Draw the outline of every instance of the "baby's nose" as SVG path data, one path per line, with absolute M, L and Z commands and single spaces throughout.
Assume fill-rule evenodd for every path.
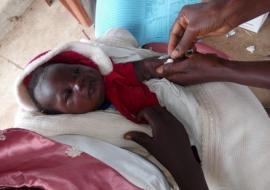
M 80 88 L 79 84 L 75 84 L 74 86 L 74 90 L 79 91 L 81 90 L 81 86 Z
M 77 80 L 75 82 L 73 86 L 73 90 L 78 93 L 87 93 L 85 92 L 86 90 L 86 83 L 85 85 L 86 82 L 84 78 L 82 77 Z

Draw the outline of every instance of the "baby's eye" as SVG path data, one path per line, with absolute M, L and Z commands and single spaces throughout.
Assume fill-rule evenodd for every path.
M 72 89 L 67 89 L 66 91 L 65 89 L 64 96 L 64 101 L 67 102 L 67 101 L 71 96 L 73 92 Z
M 77 67 L 73 69 L 72 74 L 74 77 L 80 76 L 79 75 L 81 71 L 79 67 Z
M 78 67 L 76 67 L 73 72 L 74 74 L 78 75 L 80 72 L 80 68 Z

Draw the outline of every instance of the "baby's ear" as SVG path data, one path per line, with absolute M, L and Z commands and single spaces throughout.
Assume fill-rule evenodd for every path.
M 31 77 L 28 83 L 27 85 L 26 83 L 26 87 L 30 97 L 35 105 L 38 109 L 39 110 L 41 110 L 41 107 L 36 98 L 35 92 L 37 87 L 42 80 L 43 80 L 43 76 L 46 69 L 44 68 L 46 67 L 39 67 L 37 68 L 32 72 Z
M 27 85 L 27 89 L 30 93 L 31 94 L 35 93 L 34 92 L 35 87 L 38 85 L 40 78 L 44 70 L 44 68 L 43 67 L 39 67 L 35 69 L 31 74 L 29 82 L 25 85 Z

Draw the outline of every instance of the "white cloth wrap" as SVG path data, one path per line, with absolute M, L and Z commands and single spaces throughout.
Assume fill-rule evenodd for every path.
M 173 83 L 165 79 L 157 80 L 159 79 L 152 79 L 144 83 L 149 87 L 149 89 L 157 95 L 160 105 L 165 107 L 169 111 L 183 124 L 189 136 L 191 144 L 195 145 L 199 151 L 199 155 L 201 152 L 201 127 L 202 123 L 200 106 L 194 96 L 189 87 L 185 88 L 179 85 Z
M 269 188 L 270 184 L 270 167 L 268 163 L 270 158 L 270 152 L 268 151 L 270 144 L 270 120 L 261 104 L 248 87 L 230 83 L 210 83 L 197 86 L 192 89 L 200 105 L 204 110 L 202 113 L 203 122 L 202 129 L 202 164 L 203 170 L 210 188 L 210 189 L 255 190 L 264 190 Z
M 159 80 L 154 79 L 146 82 L 148 86 L 157 96 L 161 105 L 165 106 L 168 110 L 184 124 L 192 142 L 196 145 L 200 156 L 202 160 L 203 171 L 210 189 L 231 190 L 240 190 L 244 189 L 253 190 L 264 190 L 268 188 L 270 184 L 270 167 L 268 163 L 270 158 L 270 152 L 268 151 L 270 144 L 270 120 L 261 104 L 250 90 L 246 87 L 241 85 L 230 83 L 210 83 L 192 86 L 185 88 L 170 82 L 165 79 Z

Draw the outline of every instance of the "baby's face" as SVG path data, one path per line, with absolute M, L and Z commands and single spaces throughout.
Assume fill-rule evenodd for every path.
M 49 66 L 45 72 L 44 76 L 40 81 L 34 91 L 35 96 L 40 105 L 46 109 L 56 111 L 62 113 L 84 113 L 92 111 L 96 109 L 103 103 L 105 95 L 104 87 L 103 78 L 99 72 L 93 68 L 81 65 L 71 65 L 59 63 L 60 64 L 54 64 Z

